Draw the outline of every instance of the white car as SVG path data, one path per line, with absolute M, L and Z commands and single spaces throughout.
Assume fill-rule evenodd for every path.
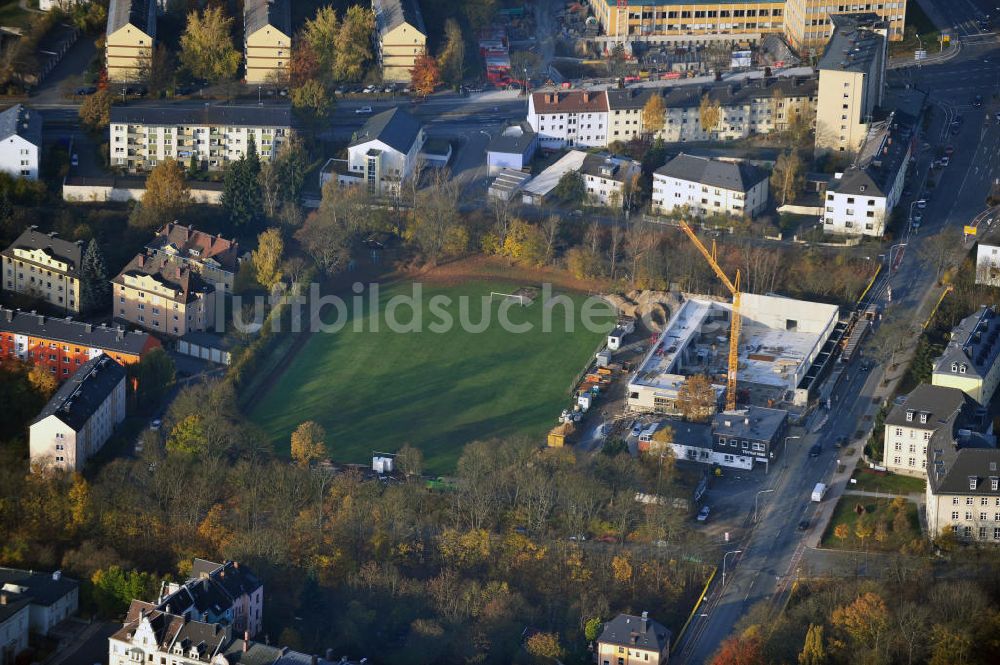
M 374 109 L 370 106 L 365 106 L 357 109 L 355 111 L 356 114 L 372 114 Z
M 925 209 L 927 205 L 927 203 L 926 199 L 919 199 L 915 204 L 917 209 Z
M 636 422 L 633 426 L 631 430 L 631 435 L 638 437 L 642 433 L 643 427 L 642 423 Z
M 940 158 L 939 163 L 942 168 L 947 167 L 950 163 L 950 158 L 949 156 L 945 156 Z

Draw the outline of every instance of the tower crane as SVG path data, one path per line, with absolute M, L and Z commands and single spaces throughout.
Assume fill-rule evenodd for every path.
M 702 243 L 693 230 L 684 220 L 679 222 L 681 228 L 704 257 L 716 275 L 732 295 L 732 309 L 729 344 L 726 402 L 726 411 L 736 410 L 737 404 L 737 383 L 739 338 L 741 326 L 740 307 L 740 273 L 738 269 L 735 274 L 735 280 L 731 281 L 718 263 L 716 257 L 716 245 L 713 239 L 711 251 Z

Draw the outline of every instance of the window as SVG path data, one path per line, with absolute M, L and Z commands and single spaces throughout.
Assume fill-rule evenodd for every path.
M 954 520 L 958 520 L 959 518 L 959 512 L 957 511 L 953 511 L 952 514 L 952 519 Z
M 973 498 L 971 497 L 966 497 L 966 499 L 965 504 L 969 506 L 973 505 Z

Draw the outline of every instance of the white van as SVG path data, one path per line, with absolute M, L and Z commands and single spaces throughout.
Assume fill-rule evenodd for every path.
M 825 495 L 827 490 L 827 486 L 823 483 L 817 483 L 812 493 L 811 500 L 814 502 L 821 502 Z

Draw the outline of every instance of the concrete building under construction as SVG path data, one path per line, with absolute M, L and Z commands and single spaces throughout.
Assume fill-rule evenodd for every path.
M 797 394 L 810 369 L 817 360 L 838 323 L 839 311 L 838 306 L 783 297 L 745 293 L 741 295 L 741 328 L 737 385 L 741 395 L 752 404 L 804 403 L 808 396 Z M 687 299 L 672 315 L 666 326 L 631 378 L 628 387 L 627 408 L 637 412 L 676 413 L 678 392 L 685 379 L 691 375 L 704 374 L 709 377 L 719 396 L 725 391 L 732 303 L 694 295 Z

